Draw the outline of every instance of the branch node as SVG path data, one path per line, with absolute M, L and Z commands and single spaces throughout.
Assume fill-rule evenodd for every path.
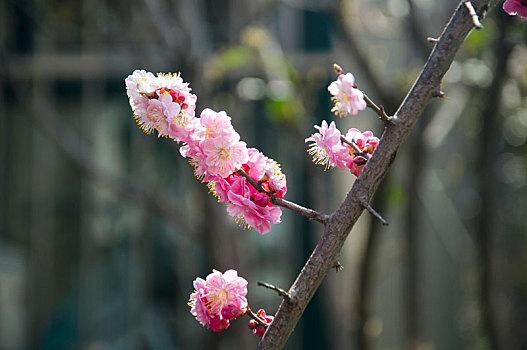
M 343 270 L 344 268 L 344 267 L 341 263 L 340 261 L 337 261 L 333 267 L 334 268 L 336 273 L 337 273 Z
M 291 301 L 291 297 L 289 293 L 286 291 L 274 285 L 264 282 L 258 281 L 256 285 L 261 286 L 272 290 L 276 292 L 281 296 L 287 301 Z
M 431 43 L 435 43 L 434 44 L 439 42 L 439 39 L 437 38 L 429 37 L 428 36 L 426 40 Z
M 445 98 L 446 96 L 446 95 L 443 91 L 439 90 L 438 90 L 434 92 L 433 92 L 432 96 L 435 97 L 441 98 Z
M 370 204 L 366 200 L 362 200 L 361 203 L 366 210 L 368 211 L 379 220 L 380 220 L 383 225 L 386 226 L 389 224 L 377 211 L 372 208 Z
M 468 9 L 469 13 L 472 18 L 473 23 L 475 28 L 478 29 L 483 29 L 483 25 L 481 24 L 478 16 L 471 2 L 466 0 L 464 4 L 467 9 Z

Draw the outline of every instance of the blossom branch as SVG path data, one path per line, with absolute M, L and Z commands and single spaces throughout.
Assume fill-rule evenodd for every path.
M 382 121 L 387 125 L 391 124 L 392 118 L 386 114 L 386 113 L 383 106 L 377 106 L 365 93 L 364 95 L 364 99 L 368 107 L 376 112 L 379 116 Z
M 348 140 L 343 136 L 340 137 L 340 138 L 342 142 L 347 144 L 351 146 L 355 151 L 358 155 L 363 155 L 365 152 L 361 150 L 353 140 L 350 141 Z
M 257 284 L 258 285 L 272 290 L 276 292 L 285 299 L 290 301 L 291 297 L 288 292 L 274 285 L 264 282 L 262 282 L 258 281 Z
M 459 4 L 445 28 L 416 81 L 392 119 L 392 126 L 386 129 L 375 151 L 359 177 L 336 212 L 330 215 L 323 234 L 313 252 L 289 290 L 290 300 L 283 300 L 272 322 L 258 346 L 258 350 L 282 349 L 315 292 L 329 271 L 333 266 L 348 235 L 364 209 L 364 205 L 356 198 L 363 198 L 368 201 L 373 195 L 396 156 L 397 151 L 440 85 L 443 77 L 449 68 L 457 51 L 474 25 L 471 16 L 466 12 L 463 0 Z M 497 0 L 473 0 L 472 4 L 477 12 L 496 4 Z
M 387 226 L 389 223 L 381 216 L 382 215 L 372 208 L 368 201 L 365 200 L 361 202 L 365 209 L 378 219 L 379 219 L 384 226 Z
M 237 173 L 246 178 L 249 183 L 257 190 L 268 195 L 271 203 L 288 209 L 298 213 L 308 218 L 319 222 L 324 224 L 328 219 L 328 215 L 319 212 L 312 209 L 306 208 L 294 203 L 278 197 L 266 191 L 264 188 L 242 169 L 238 169 Z

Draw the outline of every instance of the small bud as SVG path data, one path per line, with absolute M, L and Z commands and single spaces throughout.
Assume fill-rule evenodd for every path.
M 338 74 L 336 75 L 340 75 L 344 74 L 344 72 L 342 68 L 337 64 L 334 64 L 333 67 L 334 71 Z
M 254 203 L 262 207 L 266 207 L 270 200 L 269 196 L 263 193 L 256 193 L 254 197 Z
M 265 334 L 266 328 L 262 327 L 264 326 L 260 326 L 256 328 L 255 333 L 257 336 L 261 337 Z M 254 330 L 253 331 L 254 333 Z

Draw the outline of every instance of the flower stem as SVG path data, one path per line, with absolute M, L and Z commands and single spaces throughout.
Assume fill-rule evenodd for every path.
M 260 317 L 251 310 L 249 306 L 247 306 L 246 313 L 244 313 L 250 317 L 250 318 L 255 320 L 258 324 L 260 326 L 264 326 L 262 327 L 267 328 L 270 324 L 261 319 Z
M 241 168 L 236 172 L 240 175 L 246 178 L 249 183 L 257 190 L 262 193 L 267 194 L 270 198 L 270 202 L 274 204 L 288 209 L 296 212 L 310 219 L 317 221 L 321 223 L 325 223 L 328 219 L 328 215 L 319 212 L 312 209 L 306 208 L 294 203 L 278 197 L 267 191 L 257 182 L 243 170 Z

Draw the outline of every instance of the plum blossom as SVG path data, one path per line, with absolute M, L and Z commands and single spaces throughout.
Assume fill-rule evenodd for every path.
M 266 329 L 266 327 L 260 324 L 255 320 L 251 319 L 248 324 L 248 328 L 252 330 L 254 334 L 262 338 L 265 333 Z M 273 321 L 274 317 L 275 316 L 269 315 L 267 315 L 264 309 L 259 309 L 257 313 L 256 314 L 260 319 L 268 324 L 269 324 Z
M 361 151 L 363 152 L 359 153 L 349 145 L 349 152 L 351 156 L 346 165 L 350 169 L 351 173 L 358 177 L 362 171 L 366 163 L 369 159 L 379 143 L 379 139 L 373 135 L 371 131 L 362 132 L 359 130 L 354 128 L 350 128 L 347 133 L 345 137 L 348 141 L 354 142 Z
M 225 112 L 216 112 L 210 109 L 205 109 L 201 114 L 200 118 L 194 119 L 190 125 L 192 131 L 185 139 L 187 143 L 180 150 L 180 154 L 184 157 L 189 158 L 190 163 L 195 167 L 195 175 L 203 182 L 208 182 L 216 180 L 217 176 L 224 179 L 241 167 L 248 159 L 248 152 L 245 142 L 240 141 L 240 136 L 231 125 L 230 118 Z
M 209 181 L 208 186 L 220 202 L 229 204 L 227 211 L 241 226 L 253 228 L 261 234 L 269 233 L 270 229 L 270 223 L 279 223 L 282 212 L 280 208 L 271 203 L 271 197 L 283 198 L 287 191 L 286 176 L 281 172 L 279 164 L 262 154 L 261 152 L 253 148 L 248 148 L 248 161 L 240 167 L 248 175 L 256 182 L 260 184 L 264 192 L 259 192 L 259 190 L 252 186 L 246 178 L 235 172 L 224 178 L 220 177 L 216 177 Z
M 194 168 L 194 173 L 200 181 L 206 183 L 212 193 L 217 197 L 218 201 L 229 204 L 227 211 L 243 226 L 249 226 L 262 234 L 270 232 L 270 223 L 279 223 L 282 211 L 271 202 L 272 197 L 282 198 L 287 191 L 286 178 L 276 162 L 255 149 L 248 149 L 246 143 L 240 140 L 240 136 L 231 124 L 231 118 L 223 111 L 217 112 L 208 108 L 204 109 L 199 117 L 195 117 L 196 97 L 178 74 L 153 74 L 144 70 L 136 70 L 125 79 L 127 93 L 135 118 L 142 129 L 148 133 L 157 130 L 159 136 L 166 136 L 181 144 L 180 153 Z M 263 187 L 256 189 L 238 172 L 241 168 Z M 225 321 L 214 319 L 219 322 L 213 327 L 218 329 L 225 325 Z M 194 308 L 201 310 L 199 302 Z
M 346 74 L 340 74 L 337 79 L 328 86 L 328 91 L 333 95 L 332 99 L 335 103 L 335 106 L 330 110 L 341 117 L 348 114 L 355 115 L 361 110 L 364 110 L 367 106 L 365 101 L 363 92 L 356 88 L 354 74 L 348 73 Z
M 224 111 L 216 112 L 211 109 L 207 108 L 201 112 L 199 120 L 199 124 L 196 125 L 195 128 L 196 137 L 202 139 L 206 139 L 224 134 L 231 134 L 235 132 L 233 127 L 231 123 L 231 118 Z
M 215 270 L 204 279 L 198 278 L 193 282 L 195 290 L 190 296 L 188 304 L 191 308 L 190 312 L 202 325 L 207 327 L 216 332 L 221 331 L 228 327 L 230 323 L 229 321 L 245 314 L 248 305 L 246 300 L 248 282 L 243 278 L 238 276 L 237 271 L 231 269 L 222 274 L 221 272 Z
M 247 161 L 248 155 L 245 142 L 240 141 L 239 135 L 235 132 L 230 135 L 222 135 L 218 137 L 204 140 L 202 146 L 203 152 L 206 157 L 207 173 L 212 176 L 220 176 L 223 178 L 227 177 Z
M 319 132 L 306 139 L 305 142 L 314 142 L 309 146 L 308 153 L 313 156 L 313 162 L 316 164 L 321 164 L 325 166 L 325 169 L 337 167 L 342 169 L 346 167 L 346 164 L 349 159 L 349 153 L 347 148 L 341 143 L 341 133 L 336 127 L 335 123 L 333 121 L 329 126 L 325 120 L 321 122 L 321 126 L 314 126 Z
M 129 100 L 131 106 L 136 120 L 140 126 L 145 132 L 150 133 L 154 130 L 158 131 L 159 136 L 166 136 L 178 141 L 185 141 L 189 133 L 188 126 L 195 114 L 195 106 L 197 98 L 191 91 L 187 83 L 183 82 L 182 78 L 177 74 L 168 74 L 158 73 L 157 77 L 151 73 L 144 70 L 136 70 L 125 79 L 125 83 Z
M 503 7 L 504 11 L 510 15 L 517 15 L 521 17 L 522 18 L 527 18 L 527 0 L 506 0 L 503 5 Z
M 261 197 L 254 196 L 259 192 L 251 191 L 252 187 L 244 177 L 238 177 L 231 186 L 227 196 L 228 200 L 231 204 L 227 208 L 227 212 L 233 217 L 238 220 L 240 224 L 247 224 L 261 234 L 267 234 L 270 230 L 270 222 L 276 224 L 281 222 L 280 218 L 282 213 L 281 209 L 263 201 Z M 258 204 L 253 200 L 256 198 Z

